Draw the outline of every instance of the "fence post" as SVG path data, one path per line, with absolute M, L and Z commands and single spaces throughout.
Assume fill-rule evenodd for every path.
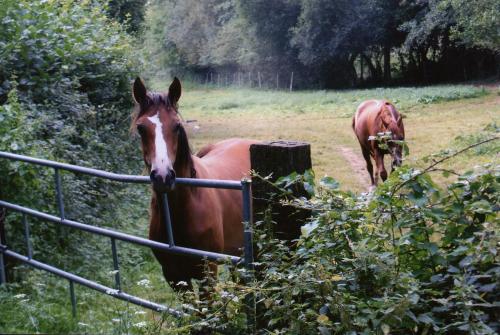
M 6 272 L 4 256 L 4 251 L 7 247 L 6 244 L 7 244 L 6 240 L 5 227 L 6 209 L 2 207 L 0 207 L 0 285 L 5 284 L 6 282 Z
M 291 75 L 290 84 L 290 88 L 289 89 L 291 93 L 293 89 L 293 79 L 294 73 L 292 70 Z
M 4 260 L 4 255 L 3 251 L 5 247 L 2 245 L 0 245 L 0 285 L 2 285 L 6 283 L 5 265 Z
M 61 186 L 61 178 L 59 173 L 59 169 L 56 168 L 54 169 L 55 173 L 56 193 L 57 203 L 61 220 L 65 220 L 65 215 L 63 197 Z
M 259 70 L 258 75 L 258 85 L 260 89 L 261 87 L 261 75 Z
M 69 280 L 69 284 L 70 296 L 72 307 L 72 316 L 75 317 L 76 317 L 76 298 L 74 290 L 74 284 L 72 280 Z
M 31 247 L 30 236 L 30 232 L 29 223 L 28 221 L 25 213 L 23 213 L 22 216 L 22 220 L 25 230 L 25 237 L 28 255 L 28 259 L 32 259 L 33 258 L 32 245 Z
M 252 282 L 254 275 L 253 242 L 253 233 L 251 197 L 251 180 L 246 178 L 241 181 L 242 185 L 243 211 L 244 241 L 244 265 L 247 271 L 244 279 L 248 285 Z M 245 303 L 247 310 L 247 326 L 252 334 L 256 323 L 255 296 L 252 292 L 245 295 Z
M 277 73 L 276 76 L 276 88 L 278 91 L 279 87 L 279 73 Z
M 263 181 L 257 177 L 253 178 L 252 188 L 253 204 L 253 208 L 256 219 L 259 220 L 264 217 L 267 209 L 271 206 L 272 219 L 274 223 L 271 228 L 277 238 L 291 242 L 300 237 L 302 224 L 310 217 L 311 212 L 308 210 L 300 210 L 292 206 L 285 206 L 280 204 L 278 200 L 282 198 L 269 183 L 276 181 L 279 177 L 286 176 L 294 172 L 301 174 L 312 167 L 310 146 L 308 143 L 288 141 L 274 141 L 270 142 L 264 142 L 250 145 L 250 151 L 251 169 L 258 173 L 262 178 L 272 174 L 271 178 L 266 181 Z M 310 197 L 302 185 L 296 185 L 291 189 L 295 197 Z
M 111 238 L 112 252 L 113 262 L 113 266 L 115 278 L 115 288 L 119 291 L 121 291 L 121 285 L 120 274 L 118 257 L 115 238 Z
M 162 212 L 163 222 L 165 224 L 167 232 L 168 243 L 170 247 L 171 247 L 175 246 L 173 232 L 171 222 L 170 213 L 168 203 L 167 193 L 166 192 L 162 194 L 161 195 L 161 204 L 160 208 L 162 208 Z

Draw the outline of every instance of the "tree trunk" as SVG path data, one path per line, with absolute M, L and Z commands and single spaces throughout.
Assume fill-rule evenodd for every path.
M 364 78 L 362 77 L 364 77 L 363 60 L 362 54 L 360 57 L 360 75 L 359 79 L 361 84 L 362 84 Z
M 369 69 L 370 73 L 370 77 L 375 80 L 377 79 L 377 71 L 370 58 L 364 54 L 361 54 L 362 57 L 365 61 Z
M 383 51 L 384 72 L 384 82 L 385 84 L 389 84 L 391 80 L 391 71 L 390 58 L 391 48 L 389 45 L 385 45 Z

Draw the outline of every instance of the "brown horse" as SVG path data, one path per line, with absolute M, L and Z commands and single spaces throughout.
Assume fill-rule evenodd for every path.
M 372 186 L 377 184 L 379 175 L 384 182 L 387 178 L 387 174 L 384 164 L 384 154 L 390 154 L 393 159 L 391 166 L 391 171 L 396 167 L 401 165 L 402 159 L 402 145 L 394 141 L 405 140 L 404 128 L 402 120 L 402 116 L 390 102 L 379 100 L 368 100 L 359 105 L 352 121 L 352 126 L 360 144 L 363 156 L 366 161 L 367 167 L 370 177 Z M 390 132 L 391 139 L 387 142 L 387 148 L 382 148 L 378 141 L 372 139 L 378 134 Z M 373 168 L 370 156 L 375 160 L 376 166 L 375 176 L 373 176 Z
M 214 179 L 239 180 L 247 175 L 250 169 L 250 160 L 249 147 L 254 141 L 239 139 L 230 139 L 202 148 L 199 156 L 192 155 L 185 130 L 178 113 L 177 104 L 181 95 L 181 83 L 176 77 L 169 87 L 168 94 L 147 91 L 142 79 L 136 78 L 133 87 L 133 96 L 136 102 L 136 110 L 134 114 L 132 126 L 136 128 L 140 136 L 144 162 L 149 171 L 153 187 L 150 212 L 149 239 L 167 243 L 166 227 L 162 225 L 161 193 L 167 191 L 175 245 L 235 255 L 239 255 L 243 246 L 242 197 L 240 192 L 232 190 L 190 187 L 184 186 L 173 188 L 176 177 Z M 205 274 L 203 260 L 195 259 L 185 256 L 167 254 L 157 250 L 153 252 L 161 265 L 166 280 L 174 285 L 182 281 L 189 285 L 191 279 L 202 279 Z M 216 273 L 216 266 L 212 263 L 211 270 Z

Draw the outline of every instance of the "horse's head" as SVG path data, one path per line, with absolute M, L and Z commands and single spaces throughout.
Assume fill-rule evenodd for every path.
M 186 153 L 179 153 L 179 147 L 188 147 L 186 135 L 177 110 L 177 103 L 181 95 L 181 86 L 180 81 L 175 77 L 168 90 L 168 96 L 162 93 L 152 92 L 148 92 L 143 82 L 140 78 L 136 78 L 133 87 L 133 96 L 136 103 L 136 112 L 133 121 L 132 127 L 136 129 L 141 139 L 141 144 L 144 161 L 150 172 L 150 176 L 154 189 L 161 192 L 172 189 L 174 185 L 176 175 L 175 168 L 185 157 Z M 190 151 L 187 153 L 190 158 Z M 185 141 L 186 143 L 179 143 Z
M 402 162 L 403 146 L 401 143 L 405 137 L 402 116 L 395 108 L 390 102 L 386 102 L 384 107 L 381 113 L 381 119 L 385 129 L 391 132 L 391 140 L 387 144 L 391 155 L 393 159 L 391 166 L 392 169 L 401 166 Z

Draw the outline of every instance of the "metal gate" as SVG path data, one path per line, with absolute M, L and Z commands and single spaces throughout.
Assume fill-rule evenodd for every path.
M 61 185 L 60 170 L 64 170 L 119 182 L 149 184 L 151 182 L 148 176 L 117 174 L 100 170 L 19 155 L 0 151 L 0 158 L 40 165 L 54 169 L 57 206 L 59 210 L 59 217 L 26 207 L 0 200 L 0 207 L 22 213 L 22 219 L 28 255 L 23 255 L 11 250 L 0 241 L 0 284 L 6 283 L 4 256 L 8 256 L 34 267 L 54 274 L 68 280 L 73 315 L 76 315 L 76 299 L 74 289 L 74 282 L 119 299 L 156 311 L 167 312 L 178 317 L 186 315 L 183 311 L 178 310 L 125 293 L 121 290 L 120 269 L 116 243 L 117 240 L 148 247 L 169 253 L 201 258 L 216 261 L 229 261 L 236 265 L 242 263 L 247 269 L 252 269 L 253 257 L 251 210 L 251 182 L 248 178 L 238 181 L 185 178 L 176 178 L 175 185 L 184 186 L 241 190 L 243 201 L 244 253 L 242 257 L 183 247 L 175 245 L 169 213 L 167 194 L 162 194 L 163 208 L 165 212 L 162 216 L 168 239 L 168 244 L 158 242 L 113 230 L 94 226 L 82 223 L 65 218 L 63 195 Z M 27 216 L 35 217 L 46 221 L 81 230 L 94 234 L 109 237 L 112 252 L 115 284 L 114 288 L 108 287 L 74 274 L 33 259 L 29 227 Z

